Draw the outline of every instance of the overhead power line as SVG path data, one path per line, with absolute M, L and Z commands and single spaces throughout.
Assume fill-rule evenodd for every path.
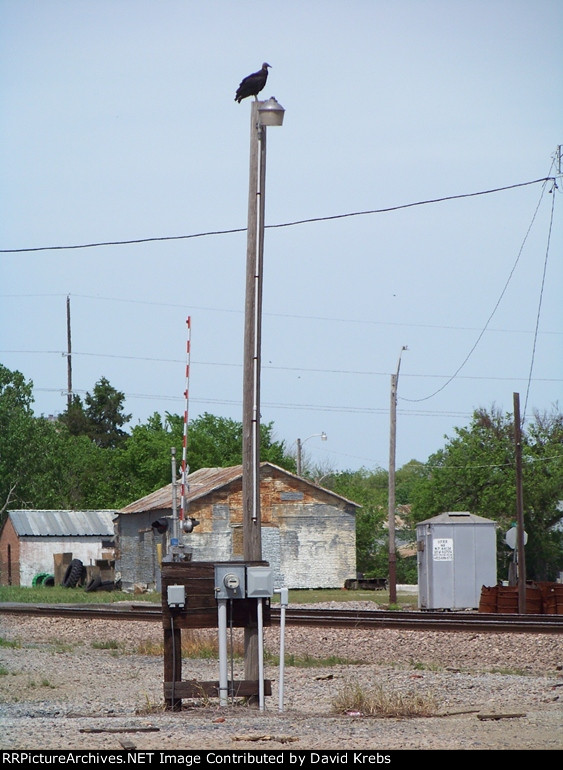
M 377 209 L 358 211 L 341 214 L 310 218 L 264 226 L 268 229 L 272 229 L 297 226 L 299 225 L 353 217 L 385 213 L 426 205 L 467 198 L 487 195 L 555 180 L 555 177 L 545 177 L 540 179 L 474 192 L 442 197 Z M 171 236 L 163 236 L 112 241 L 103 241 L 80 244 L 44 246 L 12 249 L 0 249 L 0 253 L 19 253 L 58 250 L 68 250 L 140 244 L 144 243 L 192 239 L 220 235 L 232 234 L 246 232 L 246 228 L 235 228 L 231 229 L 208 231 L 199 233 Z
M 390 373 L 386 371 L 378 371 L 362 369 L 345 369 L 264 364 L 262 369 L 275 371 L 328 374 L 339 374 L 355 376 L 382 377 L 388 378 Z M 94 353 L 74 350 L 72 355 L 78 357 L 82 356 L 88 357 L 162 363 L 180 364 L 184 362 L 180 359 L 149 356 L 138 356 L 122 354 Z M 0 354 L 52 355 L 67 356 L 66 352 L 61 350 L 1 349 Z M 497 381 L 528 381 L 528 377 L 477 375 L 461 375 L 457 379 L 472 380 Z M 222 361 L 205 361 L 197 360 L 192 363 L 201 366 L 233 368 L 242 369 L 242 363 L 233 363 Z M 432 374 L 412 373 L 404 372 L 401 376 L 405 378 L 424 379 L 444 379 L 448 375 L 442 374 Z M 561 378 L 537 378 L 533 378 L 533 382 L 563 382 Z
M 453 374 L 437 389 L 428 395 L 420 398 L 408 398 L 402 397 L 402 400 L 410 402 L 419 402 L 429 400 L 446 388 L 452 381 L 458 377 L 459 373 L 464 367 L 472 355 L 486 331 L 502 300 L 518 264 L 540 207 L 547 185 L 547 181 L 551 181 L 553 185 L 550 191 L 553 195 L 552 199 L 551 218 L 549 228 L 549 234 L 544 269 L 545 276 L 545 267 L 549 253 L 549 246 L 553 219 L 554 201 L 555 197 L 554 193 L 557 188 L 557 184 L 555 178 L 547 176 L 545 179 L 540 196 L 529 225 L 512 268 L 492 311 L 480 332 L 475 342 L 461 363 Z

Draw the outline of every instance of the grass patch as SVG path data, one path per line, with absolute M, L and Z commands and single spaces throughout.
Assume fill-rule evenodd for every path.
M 530 676 L 532 672 L 530 670 L 518 669 L 501 668 L 494 668 L 490 670 L 490 673 L 502 675 L 507 676 Z
M 397 610 L 406 609 L 416 609 L 418 600 L 416 593 L 397 592 L 396 602 L 389 606 L 389 590 L 379 590 L 375 591 L 367 590 L 323 589 L 291 589 L 289 593 L 289 604 L 308 604 L 332 602 L 342 603 L 349 602 L 371 602 L 378 607 Z M 280 597 L 275 593 L 271 604 L 279 603 Z
M 123 648 L 123 645 L 118 642 L 114 640 L 107 640 L 105 641 L 97 641 L 92 642 L 91 646 L 93 649 L 112 650 L 118 650 Z
M 166 709 L 166 704 L 163 702 L 156 703 L 152 702 L 149 696 L 145 693 L 145 700 L 144 704 L 140 706 L 135 709 L 135 714 L 138 716 L 148 716 L 152 714 L 158 714 L 163 713 Z
M 443 670 L 441 669 L 444 667 L 436 663 L 431 663 L 431 664 L 419 662 L 415 662 L 411 660 L 411 664 L 414 670 L 426 670 L 436 672 Z
M 319 658 L 308 655 L 309 654 L 299 656 L 289 653 L 285 653 L 284 666 L 302 668 L 320 668 L 337 666 L 342 665 L 363 665 L 365 661 L 347 659 L 332 655 L 325 658 Z M 280 657 L 265 650 L 264 657 L 265 662 L 271 665 L 279 666 Z
M 1 665 L 0 666 L 0 676 L 5 676 L 9 674 L 9 671 L 5 666 Z
M 10 641 L 0 637 L 0 648 L 20 648 L 22 644 L 18 641 Z
M 182 658 L 189 659 L 201 659 L 216 660 L 219 655 L 217 634 L 216 630 L 198 629 L 184 629 L 182 635 Z M 163 643 L 147 640 L 140 643 L 135 649 L 137 654 L 152 656 L 162 656 L 164 652 Z M 244 640 L 236 638 L 233 643 L 232 648 L 230 638 L 228 642 L 228 655 L 241 660 L 244 656 Z
M 143 594 L 133 594 L 121 591 L 86 592 L 83 585 L 68 589 L 62 586 L 40 586 L 34 587 L 0 586 L 0 603 L 74 604 L 96 604 L 122 602 L 127 602 L 161 604 L 161 592 L 151 592 Z M 389 592 L 384 590 L 373 591 L 365 590 L 347 590 L 343 589 L 293 589 L 289 591 L 289 603 L 294 604 L 306 604 L 333 602 L 370 602 L 382 608 L 403 609 L 417 609 L 417 594 L 397 591 L 397 602 L 389 606 Z M 271 600 L 272 605 L 279 604 L 279 594 L 274 594 Z
M 62 586 L 40 586 L 32 587 L 10 586 L 0 586 L 0 603 L 11 603 L 66 604 L 93 604 L 112 603 L 120 601 L 135 602 L 161 603 L 161 594 L 156 592 L 135 595 L 121 591 L 108 591 L 86 592 L 83 585 L 72 588 L 66 588 Z
M 56 686 L 50 683 L 48 679 L 43 678 L 38 683 L 33 680 L 28 682 L 28 686 L 33 689 L 36 688 L 41 688 L 56 689 Z
M 332 702 L 332 708 L 335 713 L 344 714 L 391 718 L 410 717 L 428 717 L 437 714 L 437 704 L 434 696 L 427 694 L 389 692 L 379 685 L 375 685 L 365 688 L 356 681 L 351 681 L 336 695 Z
M 65 642 L 62 642 L 58 640 L 54 640 L 50 642 L 53 646 L 53 652 L 57 654 L 64 654 L 73 652 L 76 645 Z

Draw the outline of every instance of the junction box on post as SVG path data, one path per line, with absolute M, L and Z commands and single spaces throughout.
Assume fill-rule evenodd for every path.
M 218 627 L 218 593 L 227 601 L 230 626 L 239 628 L 258 627 L 258 603 L 260 603 L 261 622 L 265 627 L 271 624 L 270 598 L 273 593 L 273 579 L 271 570 L 266 562 L 212 562 L 181 561 L 162 563 L 162 610 L 164 645 L 164 690 L 165 708 L 177 711 L 182 709 L 182 699 L 209 697 L 219 697 L 220 681 L 182 680 L 182 631 L 188 629 Z M 228 681 L 228 697 L 253 697 L 261 694 L 271 695 L 271 681 L 244 680 Z

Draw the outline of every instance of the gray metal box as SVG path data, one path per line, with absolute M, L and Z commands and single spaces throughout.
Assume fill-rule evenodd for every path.
M 467 512 L 447 512 L 419 523 L 417 528 L 418 605 L 420 609 L 467 609 L 478 608 L 482 586 L 492 586 L 497 584 L 496 553 L 496 522 Z
M 248 566 L 246 577 L 246 589 L 248 598 L 261 598 L 273 596 L 274 591 L 273 584 L 273 570 L 269 567 L 264 567 Z
M 246 568 L 244 564 L 223 564 L 221 565 L 215 565 L 215 595 L 217 599 L 240 599 L 245 597 L 246 593 Z
M 185 585 L 169 585 L 167 588 L 167 602 L 169 607 L 174 608 L 184 608 L 186 602 L 185 589 Z

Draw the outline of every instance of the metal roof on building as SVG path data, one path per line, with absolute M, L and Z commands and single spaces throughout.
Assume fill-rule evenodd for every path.
M 202 468 L 188 475 L 187 479 L 186 502 L 190 502 L 201 498 L 241 478 L 243 473 L 243 465 L 224 468 Z M 121 509 L 120 513 L 128 514 L 145 512 L 153 510 L 167 510 L 172 508 L 173 487 L 172 483 L 159 489 Z M 316 488 L 357 508 L 361 506 L 331 491 L 318 486 L 271 463 L 263 462 L 260 469 L 271 469 L 285 475 L 296 478 L 300 482 Z M 177 505 L 180 506 L 180 483 L 177 487 Z
M 494 523 L 493 521 L 472 513 L 458 511 L 460 512 L 445 512 L 433 517 L 417 523 L 417 526 L 429 524 L 449 524 L 453 523 L 460 524 L 489 524 Z
M 97 510 L 83 511 L 61 510 L 12 510 L 7 513 L 16 533 L 20 537 L 57 537 L 90 536 L 113 537 L 114 533 L 114 526 L 113 521 L 117 514 L 116 510 Z

